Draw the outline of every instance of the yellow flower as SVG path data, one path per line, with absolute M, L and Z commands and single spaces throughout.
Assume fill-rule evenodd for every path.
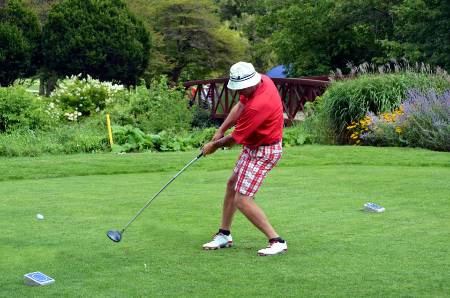
M 398 134 L 402 133 L 402 128 L 398 126 L 398 127 L 395 128 L 395 132 L 400 133 Z

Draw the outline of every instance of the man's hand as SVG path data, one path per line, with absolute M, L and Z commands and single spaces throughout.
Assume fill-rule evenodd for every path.
M 218 148 L 215 144 L 215 143 L 216 142 L 212 141 L 203 146 L 202 151 L 205 157 L 206 156 L 210 154 L 213 154 Z
M 212 141 L 216 141 L 224 137 L 224 134 L 219 128 L 215 133 L 212 139 Z
M 205 156 L 211 154 L 213 154 L 217 149 L 225 147 L 229 147 L 234 146 L 235 142 L 231 135 L 230 135 L 223 137 L 218 140 L 214 141 L 211 141 L 203 146 L 202 151 Z

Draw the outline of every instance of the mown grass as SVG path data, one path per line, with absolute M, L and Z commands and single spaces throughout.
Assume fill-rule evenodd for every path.
M 217 228 L 225 183 L 238 154 L 237 150 L 222 151 L 200 160 L 179 177 L 141 216 L 126 232 L 121 243 L 113 243 L 104 236 L 108 229 L 120 229 L 182 166 L 195 157 L 197 152 L 50 156 L 23 158 L 0 158 L 0 224 L 3 229 L 0 243 L 2 276 L 1 297 L 179 297 L 233 296 L 250 297 L 269 296 L 284 297 L 446 297 L 450 291 L 450 236 L 450 155 L 446 153 L 400 148 L 305 146 L 286 149 L 283 159 L 270 175 L 256 198 L 282 236 L 288 240 L 289 252 L 285 255 L 269 258 L 256 257 L 256 251 L 266 245 L 264 237 L 238 213 L 233 229 L 236 245 L 233 249 L 205 252 L 199 248 Z M 41 271 L 55 278 L 57 283 L 48 287 L 34 288 L 23 285 L 22 275 L 34 271 Z M 359 210 L 366 201 L 373 201 L 387 208 L 383 214 L 368 214 Z M 46 219 L 37 221 L 36 213 L 43 213 Z

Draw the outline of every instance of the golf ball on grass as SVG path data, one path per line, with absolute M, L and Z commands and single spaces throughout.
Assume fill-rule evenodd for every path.
M 44 218 L 45 217 L 41 214 L 37 214 L 36 217 L 38 220 L 43 220 Z

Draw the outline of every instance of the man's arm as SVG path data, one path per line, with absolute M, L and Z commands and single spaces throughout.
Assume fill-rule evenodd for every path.
M 239 101 L 232 109 L 229 114 L 225 120 L 213 136 L 212 141 L 216 141 L 219 140 L 224 137 L 225 132 L 234 125 L 244 109 L 245 106 Z
M 218 149 L 224 147 L 230 147 L 237 143 L 235 141 L 231 135 L 228 135 L 217 140 L 209 142 L 203 146 L 202 151 L 205 156 L 213 153 Z

